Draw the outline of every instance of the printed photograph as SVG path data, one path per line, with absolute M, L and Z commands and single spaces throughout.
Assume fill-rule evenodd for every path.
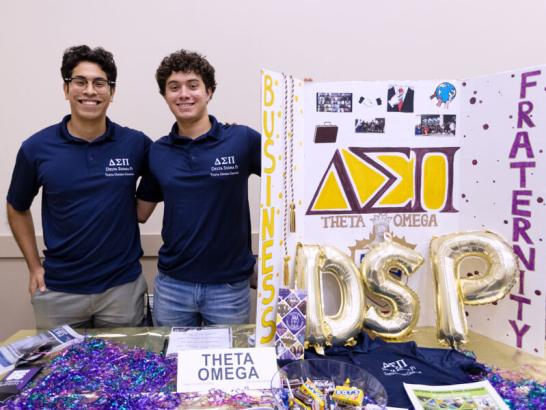
M 316 93 L 316 112 L 352 112 L 352 103 L 353 93 Z
M 366 107 L 370 107 L 381 106 L 382 104 L 382 99 L 380 98 L 367 98 L 363 96 L 362 96 L 358 99 L 358 103 L 361 104 Z
M 314 142 L 317 143 L 335 143 L 337 139 L 338 130 L 338 126 L 329 122 L 326 122 L 323 124 L 316 125 L 315 129 Z
M 387 112 L 397 112 L 410 113 L 414 112 L 414 88 L 406 85 L 398 85 L 390 85 L 387 92 Z
M 415 126 L 415 136 L 454 136 L 456 133 L 456 115 L 437 115 L 417 115 L 417 122 Z
M 359 119 L 355 119 L 355 133 L 384 133 L 385 127 L 385 118 L 375 118 L 370 120 Z

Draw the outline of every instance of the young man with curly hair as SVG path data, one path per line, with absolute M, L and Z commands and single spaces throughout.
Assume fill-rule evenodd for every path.
M 248 199 L 248 176 L 260 173 L 260 134 L 247 126 L 222 124 L 214 117 L 208 114 L 208 104 L 216 88 L 214 69 L 206 59 L 198 53 L 180 50 L 164 58 L 156 72 L 156 79 L 161 93 L 176 120 L 169 134 L 154 142 L 149 153 L 150 176 L 144 179 L 137 192 L 139 221 L 146 221 L 158 202 L 164 201 L 164 210 L 162 234 L 163 244 L 159 252 L 158 273 L 155 281 L 154 302 L 154 321 L 157 326 L 191 326 L 248 323 L 250 308 L 249 280 L 255 261 L 251 251 L 250 218 Z
M 141 274 L 140 258 L 142 254 L 135 202 L 136 179 L 143 173 L 151 140 L 142 133 L 119 125 L 111 121 L 106 114 L 115 92 L 117 70 L 112 54 L 102 48 L 93 48 L 83 45 L 67 49 L 63 56 L 61 70 L 65 97 L 70 106 L 70 114 L 64 117 L 61 122 L 39 131 L 24 141 L 18 153 L 7 198 L 8 221 L 30 271 L 29 287 L 37 328 L 51 328 L 65 323 L 77 327 L 105 327 L 138 326 L 142 321 L 146 283 Z M 39 256 L 30 206 L 41 187 L 42 191 L 42 221 L 45 246 L 43 265 Z

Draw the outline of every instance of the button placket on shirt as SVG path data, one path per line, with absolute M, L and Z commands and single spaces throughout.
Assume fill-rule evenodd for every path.
M 195 148 L 194 141 L 190 141 L 188 145 L 188 154 L 190 169 L 193 170 L 197 169 L 197 166 L 195 152 Z
M 87 144 L 86 149 L 87 169 L 90 174 L 94 173 L 98 171 L 100 174 L 100 170 L 98 169 L 100 156 L 99 153 L 100 147 L 100 143 L 92 142 Z M 104 172 L 104 168 L 102 171 Z

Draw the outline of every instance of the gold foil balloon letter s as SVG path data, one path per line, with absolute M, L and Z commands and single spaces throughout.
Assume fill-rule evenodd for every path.
M 518 268 L 517 258 L 508 244 L 499 236 L 490 232 L 468 232 L 445 235 L 432 240 L 430 246 L 430 254 L 436 287 L 437 337 L 440 342 L 456 347 L 467 341 L 467 324 L 463 304 L 474 305 L 491 303 L 504 297 L 514 285 Z M 487 264 L 487 271 L 482 275 L 471 278 L 461 278 L 460 268 L 462 260 L 472 256 L 482 258 Z
M 406 285 L 392 277 L 389 272 L 393 267 L 401 270 L 405 275 L 409 275 L 416 271 L 422 264 L 424 260 L 419 253 L 409 248 L 399 245 L 388 239 L 374 247 L 370 250 L 361 263 L 361 272 L 366 286 L 366 290 L 389 303 L 391 307 L 390 314 L 384 315 L 372 306 L 368 307 L 364 324 L 367 328 L 380 337 L 393 339 L 402 337 L 410 333 L 416 325 L 419 317 L 420 309 L 419 299 L 416 293 Z
M 342 345 L 358 334 L 361 330 L 365 311 L 364 292 L 358 268 L 346 254 L 331 246 L 305 245 L 299 245 L 296 254 L 296 267 L 297 287 L 306 289 L 308 294 L 307 309 L 307 322 L 306 339 L 311 344 L 322 346 L 327 345 Z M 334 315 L 324 315 L 323 286 L 322 275 L 326 273 L 333 276 L 338 284 L 340 293 L 340 307 Z

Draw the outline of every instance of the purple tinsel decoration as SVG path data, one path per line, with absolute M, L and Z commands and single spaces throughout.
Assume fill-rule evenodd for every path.
M 237 392 L 230 394 L 218 391 L 212 391 L 208 394 L 200 395 L 196 393 L 176 393 L 177 360 L 173 358 L 167 357 L 139 348 L 133 348 L 96 338 L 87 338 L 80 343 L 72 346 L 54 358 L 44 371 L 45 375 L 15 397 L 7 401 L 1 408 L 9 409 L 174 409 L 181 405 L 191 405 L 195 407 L 204 407 L 230 405 L 236 408 L 243 408 L 258 404 L 272 403 L 272 396 L 252 397 L 243 392 Z
M 546 384 L 537 381 L 532 379 L 526 378 L 521 374 L 514 372 L 509 372 L 509 379 L 501 374 L 507 374 L 507 372 L 485 366 L 485 374 L 474 376 L 475 380 L 479 381 L 484 379 L 488 380 L 503 399 L 510 409 L 517 410 L 546 410 Z

